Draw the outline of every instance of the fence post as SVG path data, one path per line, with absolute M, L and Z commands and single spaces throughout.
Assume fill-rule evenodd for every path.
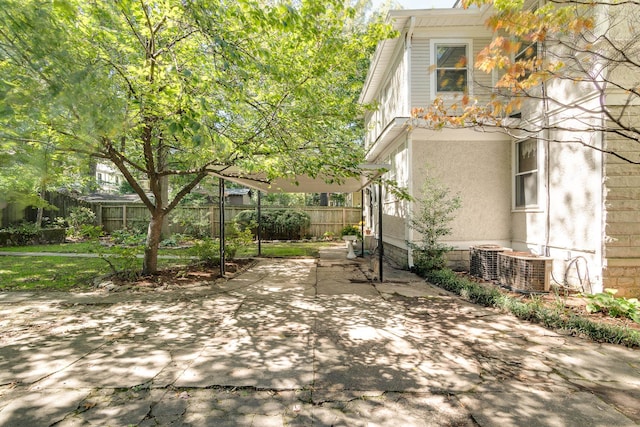
M 102 214 L 102 204 L 97 204 L 96 209 L 96 217 L 97 225 L 102 227 L 104 229 L 103 219 Z
M 123 224 L 123 229 L 126 229 L 127 227 L 127 206 L 125 205 L 122 206 L 123 212 L 123 216 L 122 220 Z

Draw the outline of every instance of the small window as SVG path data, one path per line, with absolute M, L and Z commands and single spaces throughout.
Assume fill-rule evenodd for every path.
M 436 52 L 436 91 L 448 93 L 457 92 L 466 92 L 468 87 L 468 69 L 467 48 L 467 44 L 438 44 L 435 46 Z
M 533 139 L 529 139 L 516 143 L 515 204 L 516 208 L 538 207 L 538 148 L 537 140 Z

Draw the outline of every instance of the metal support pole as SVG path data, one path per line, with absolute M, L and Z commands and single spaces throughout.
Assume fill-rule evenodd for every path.
M 257 229 L 258 251 L 258 256 L 262 256 L 261 250 L 262 230 L 262 226 L 261 203 L 261 191 L 258 190 L 257 197 L 257 223 L 258 221 Z
M 361 257 L 365 257 L 364 247 L 365 249 L 365 244 L 364 239 L 365 241 L 364 226 L 365 217 L 364 214 L 364 196 L 365 194 L 364 189 L 361 189 L 361 242 Z
M 383 262 L 384 250 L 382 232 L 383 231 L 382 226 L 383 202 L 383 188 L 382 183 L 379 184 L 378 207 L 378 228 L 379 240 L 378 244 L 379 250 L 379 279 L 381 283 L 383 280 Z
M 219 206 L 220 214 L 219 212 L 220 226 L 220 235 L 219 239 L 220 245 L 220 273 L 223 278 L 225 275 L 225 215 L 225 201 L 224 203 L 225 183 L 223 178 L 219 178 Z

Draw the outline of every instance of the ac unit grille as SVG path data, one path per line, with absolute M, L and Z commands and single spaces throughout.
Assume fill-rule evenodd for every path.
M 470 247 L 470 274 L 477 277 L 480 277 L 485 280 L 498 280 L 498 254 L 507 251 L 511 251 L 511 249 L 502 247 L 498 245 L 482 245 L 478 246 Z
M 550 285 L 550 273 L 552 265 L 552 258 L 540 257 L 527 253 L 511 252 L 513 253 L 502 253 L 498 254 L 498 274 L 500 283 L 511 288 L 513 290 L 525 292 L 548 292 Z

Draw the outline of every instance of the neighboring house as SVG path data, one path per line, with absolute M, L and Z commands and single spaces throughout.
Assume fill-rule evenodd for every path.
M 225 202 L 230 205 L 247 205 L 251 204 L 251 199 L 252 193 L 249 188 L 225 188 L 225 194 L 226 198 Z
M 99 162 L 96 166 L 96 180 L 100 192 L 108 194 L 114 194 L 119 192 L 120 186 L 124 180 L 122 173 L 111 165 L 106 163 Z
M 515 139 L 501 132 L 482 132 L 466 129 L 430 130 L 410 117 L 412 108 L 429 106 L 437 96 L 447 102 L 467 92 L 470 96 L 486 101 L 496 76 L 472 70 L 475 55 L 491 42 L 492 34 L 484 24 L 491 12 L 488 8 L 463 9 L 391 10 L 388 19 L 400 36 L 380 42 L 373 58 L 360 100 L 364 104 L 373 104 L 378 107 L 365 116 L 367 162 L 388 163 L 392 167 L 385 177 L 406 186 L 411 195 L 418 196 L 426 176 L 435 178 L 461 197 L 462 207 L 452 225 L 453 232 L 445 242 L 456 248 L 450 260 L 459 268 L 468 268 L 469 248 L 476 245 L 493 244 L 553 257 L 552 277 L 559 282 L 565 282 L 589 292 L 599 292 L 605 287 L 619 288 L 619 295 L 640 296 L 640 240 L 633 230 L 640 234 L 640 221 L 635 212 L 629 210 L 630 198 L 640 197 L 640 186 L 635 186 L 630 193 L 628 186 L 633 185 L 628 167 L 594 150 L 586 149 L 578 143 L 556 144 L 531 136 Z M 412 203 L 396 199 L 388 192 L 383 199 L 383 238 L 386 256 L 407 267 L 412 266 L 412 255 L 406 242 L 419 240 L 406 221 L 412 209 Z M 370 191 L 370 202 L 365 202 L 365 216 L 369 225 L 375 228 L 376 192 Z M 605 143 L 603 134 L 584 133 L 592 145 L 601 146 Z M 569 112 L 556 109 L 549 117 L 566 117 Z

